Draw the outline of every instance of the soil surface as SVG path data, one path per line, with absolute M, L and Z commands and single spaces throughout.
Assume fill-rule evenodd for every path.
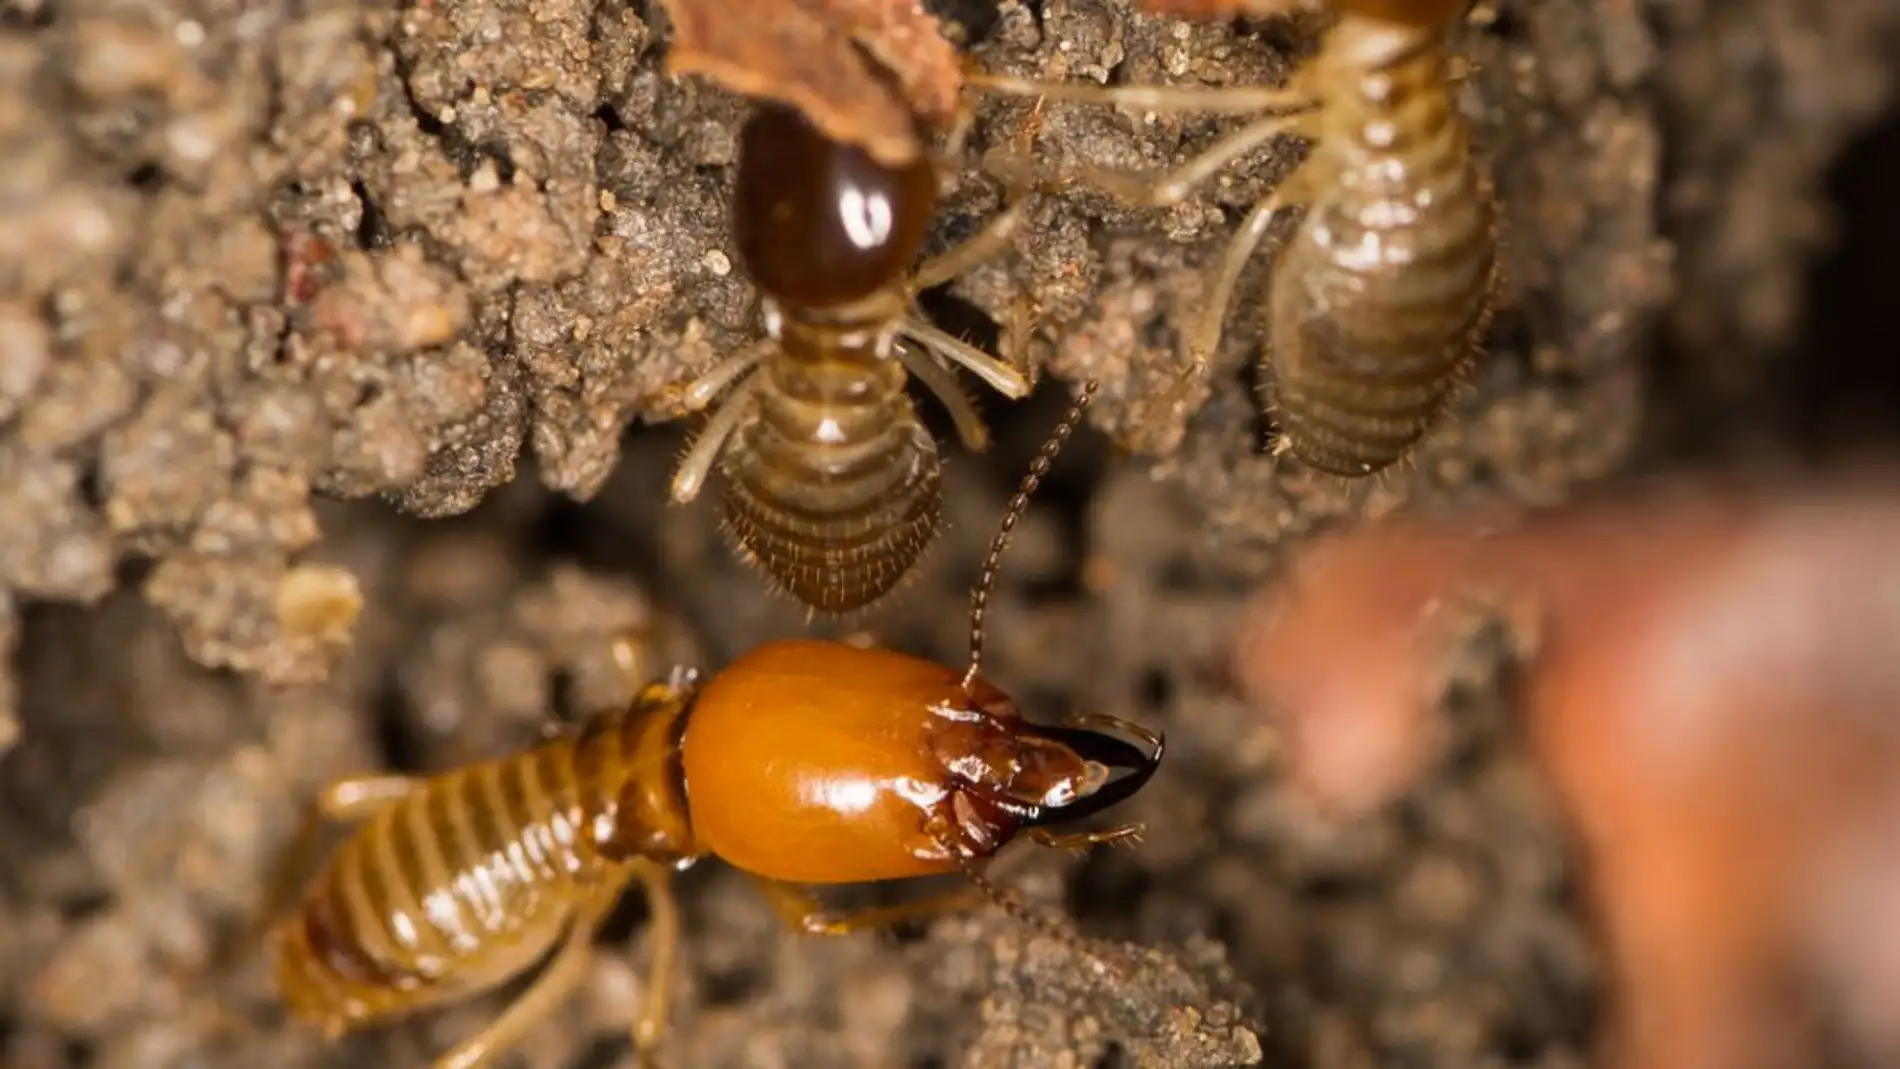
M 1399 471 L 1350 486 L 1273 458 L 1254 399 L 1264 255 L 1246 277 L 1212 376 L 1179 395 L 1178 335 L 1238 219 L 1305 150 L 1276 142 L 1174 209 L 1133 209 L 1078 187 L 1037 198 L 1014 252 L 929 297 L 941 324 L 987 345 L 1028 295 L 1043 387 L 1025 403 L 980 395 L 997 442 L 971 457 L 924 401 L 946 453 L 946 530 L 904 591 L 861 620 L 810 621 L 732 556 L 712 500 L 669 508 L 665 488 L 692 421 L 677 419 L 675 388 L 760 330 L 724 215 L 742 100 L 699 79 L 667 77 L 661 6 L 612 0 L 227 1 L 0 0 L 0 645 L 13 655 L 0 685 L 0 1061 L 11 1069 L 420 1066 L 492 1018 L 514 988 L 332 1044 L 283 1020 L 258 955 L 218 962 L 264 908 L 270 873 L 314 790 L 330 778 L 382 768 L 433 771 L 531 744 L 548 722 L 626 699 L 609 641 L 634 633 L 653 677 L 683 662 L 711 671 L 767 637 L 869 631 L 885 644 L 956 663 L 965 655 L 968 591 L 1005 500 L 1080 379 L 1099 378 L 1102 394 L 1019 531 L 993 605 L 987 672 L 1044 719 L 1076 708 L 1138 719 L 1169 732 L 1168 764 L 1124 812 L 1150 825 L 1145 844 L 1074 858 L 1029 850 L 1000 877 L 1036 908 L 1068 915 L 1088 943 L 1055 939 L 992 909 L 885 936 L 793 937 L 738 875 L 709 861 L 682 880 L 687 930 L 664 1065 L 685 1067 L 1582 1066 L 1600 998 L 1597 953 L 1577 909 L 1572 857 L 1531 764 L 1503 727 L 1496 658 L 1480 636 L 1454 652 L 1461 757 L 1387 814 L 1333 828 L 1286 802 L 1276 737 L 1234 695 L 1225 668 L 1234 612 L 1294 543 L 1356 517 L 1563 501 L 1602 481 L 1696 460 L 1799 455 L 1855 438 L 1853 413 L 1891 413 L 1892 373 L 1855 373 L 1892 302 L 1877 285 L 1894 235 L 1892 137 L 1867 141 L 1889 98 L 1900 7 L 1885 0 L 1507 0 L 1456 36 L 1475 67 L 1459 94 L 1505 205 L 1505 301 L 1455 413 Z M 1188 23 L 1142 16 L 1111 0 L 936 4 L 978 64 L 1029 75 L 1141 83 L 1275 81 L 1315 43 L 1303 22 Z M 543 1069 L 631 1065 L 626 1035 L 646 986 L 643 904 L 628 901 L 579 995 L 530 1036 L 518 1063 Z M 1042 157 L 1150 170 L 1184 159 L 1235 123 L 1049 103 L 1039 118 Z M 999 185 L 973 167 L 949 168 L 937 245 L 969 233 L 1001 205 Z M 985 100 L 970 136 L 971 159 L 1020 130 L 1025 102 Z

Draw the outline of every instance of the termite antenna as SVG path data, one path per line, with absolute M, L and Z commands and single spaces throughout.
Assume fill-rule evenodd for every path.
M 956 854 L 962 874 L 977 891 L 1016 922 L 1027 926 L 1081 955 L 1099 960 L 1112 969 L 1121 971 L 1118 963 L 1101 955 L 1076 932 L 1064 926 L 1046 914 L 1032 907 L 991 880 L 977 869 L 975 861 Z
M 991 543 L 973 594 L 971 613 L 970 660 L 960 685 L 967 693 L 979 674 L 984 647 L 985 621 L 988 601 L 999 573 L 1000 560 L 1016 525 L 1020 522 L 1034 493 L 1075 428 L 1099 387 L 1098 380 L 1089 380 L 1082 384 L 1078 395 L 1048 439 L 1041 447 L 1009 503 L 998 531 Z

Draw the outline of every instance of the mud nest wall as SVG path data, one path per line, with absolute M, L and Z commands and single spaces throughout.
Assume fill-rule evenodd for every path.
M 711 670 L 760 639 L 807 631 L 803 611 L 771 599 L 720 543 L 713 508 L 662 505 L 681 437 L 666 391 L 757 333 L 755 298 L 736 267 L 723 211 L 742 102 L 701 82 L 664 76 L 665 20 L 644 6 L 547 0 L 386 5 L 0 0 L 0 643 L 12 651 L 0 705 L 0 1051 L 9 1067 L 419 1064 L 493 1015 L 500 995 L 329 1047 L 276 1016 L 260 963 L 219 974 L 211 957 L 261 907 L 267 871 L 305 800 L 324 779 L 378 767 L 432 770 L 527 743 L 552 713 L 625 700 L 607 641 L 634 632 L 655 675 L 684 660 Z M 1390 817 L 1326 833 L 1277 801 L 1273 738 L 1227 694 L 1218 666 L 1238 592 L 1310 532 L 1364 515 L 1557 501 L 1598 480 L 1682 458 L 1691 442 L 1780 441 L 1798 422 L 1782 379 L 1805 332 L 1805 275 L 1844 225 L 1823 194 L 1826 173 L 1885 107 L 1900 9 L 1886 3 L 1512 1 L 1459 42 L 1478 65 L 1463 95 L 1506 202 L 1508 298 L 1458 413 L 1402 473 L 1350 489 L 1290 472 L 1267 455 L 1249 384 L 1258 323 L 1237 309 L 1211 381 L 1174 407 L 1154 404 L 1178 368 L 1175 333 L 1239 214 L 1298 157 L 1279 145 L 1175 210 L 1140 212 L 1083 192 L 1039 201 L 1019 252 L 932 296 L 945 321 L 983 341 L 1023 293 L 1043 312 L 1031 350 L 1049 385 L 1023 405 L 984 399 L 999 442 L 988 457 L 949 452 L 948 527 L 913 585 L 862 624 L 888 644 L 953 661 L 963 654 L 967 590 L 1002 503 L 1075 380 L 1099 377 L 1103 396 L 1012 549 L 994 616 L 991 671 L 1042 716 L 1078 707 L 1155 722 L 1175 741 L 1165 773 L 1129 808 L 1156 831 L 1140 851 L 1028 861 L 1010 879 L 1043 908 L 1068 910 L 1088 935 L 1141 947 L 1137 982 L 1106 981 L 1071 949 L 986 912 L 901 938 L 794 939 L 716 864 L 690 874 L 671 1064 L 714 1066 L 1579 1065 L 1596 1002 L 1594 952 L 1571 904 L 1568 857 L 1525 760 L 1493 728 L 1497 689 L 1481 649 L 1470 663 L 1468 757 Z M 985 65 L 1033 74 L 1221 82 L 1276 76 L 1310 42 L 1280 25 L 1175 24 L 1101 0 L 992 5 L 945 6 Z M 523 1052 L 535 1067 L 623 1062 L 646 953 L 633 903 L 579 996 Z M 1157 168 L 1207 142 L 1224 124 L 1050 106 L 1040 136 L 1050 157 Z M 993 182 L 954 174 L 938 239 L 966 234 L 1000 203 Z M 979 114 L 977 149 L 1011 136 L 1023 107 L 994 102 Z

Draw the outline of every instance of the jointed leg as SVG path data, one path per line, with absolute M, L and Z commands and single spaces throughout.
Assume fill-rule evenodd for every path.
M 754 342 L 719 361 L 684 388 L 681 397 L 682 407 L 689 412 L 698 411 L 706 407 L 731 385 L 763 359 L 776 343 L 769 337 Z
M 968 397 L 957 382 L 954 375 L 935 360 L 929 353 L 910 346 L 900 339 L 895 349 L 898 358 L 909 372 L 923 383 L 941 402 L 949 413 L 965 447 L 975 453 L 987 450 L 989 439 L 987 428 Z
M 1029 347 L 1036 307 L 1035 302 L 1026 295 L 1019 294 L 1012 302 L 1009 320 L 1004 326 L 1004 359 L 1025 372 L 1032 387 L 1036 380 L 1036 370 L 1030 366 Z
M 912 314 L 903 321 L 902 333 L 910 339 L 972 372 L 993 388 L 1015 401 L 1028 395 L 1032 387 L 1030 380 L 1017 368 L 955 337 Z
M 1131 845 L 1138 844 L 1145 831 L 1145 824 L 1130 823 L 1095 831 L 1066 834 L 1060 834 L 1039 828 L 1030 830 L 1031 839 L 1043 847 L 1080 852 L 1097 845 L 1127 842 Z
M 1188 350 L 1196 372 L 1203 370 L 1209 365 L 1222 337 L 1224 319 L 1241 275 L 1279 211 L 1289 205 L 1282 189 L 1276 189 L 1255 206 L 1245 218 L 1232 239 L 1218 269 L 1197 323 L 1192 327 L 1188 337 Z M 1298 178 L 1298 171 L 1288 181 Z
M 827 913 L 809 888 L 796 884 L 756 877 L 755 884 L 783 922 L 793 930 L 810 934 L 840 935 L 871 928 L 885 927 L 904 920 L 931 916 L 966 908 L 982 903 L 985 899 L 978 893 L 965 891 L 941 895 L 895 906 L 870 908 L 839 914 Z
M 671 484 L 670 497 L 675 504 L 683 504 L 693 501 L 701 491 L 715 461 L 728 438 L 752 407 L 752 386 L 757 380 L 749 377 L 730 393 L 713 417 L 709 420 L 680 463 Z
M 398 774 L 371 774 L 343 778 L 333 781 L 320 792 L 315 802 L 313 815 L 336 822 L 358 821 L 402 798 L 421 786 L 422 781 L 414 777 Z
M 539 977 L 492 1022 L 435 1062 L 433 1069 L 477 1069 L 513 1049 L 570 994 L 583 978 L 596 926 L 618 896 L 618 885 L 600 894 L 574 916 L 554 956 Z
M 953 280 L 1006 250 L 1025 218 L 1028 187 L 1012 187 L 1008 190 L 1006 206 L 974 235 L 956 247 L 928 259 L 913 273 L 907 285 L 913 295 Z M 1018 131 L 1014 140 L 1023 154 L 1029 153 L 1041 124 L 1041 106 L 1039 102 L 1029 121 Z M 958 148 L 975 111 L 966 94 L 960 98 L 959 113 Z
M 959 244 L 924 261 L 913 274 L 907 285 L 912 294 L 931 289 L 964 275 L 981 264 L 1000 255 L 1007 250 L 1026 217 L 1027 199 L 1023 196 L 1014 196 L 1005 207 L 974 234 Z
M 1135 86 L 1108 86 L 1036 81 L 1013 76 L 983 72 L 969 72 L 964 82 L 968 89 L 1015 96 L 1042 97 L 1054 100 L 1128 107 L 1158 111 L 1194 111 L 1229 114 L 1303 110 L 1317 105 L 1314 96 L 1297 86 L 1281 87 L 1247 86 L 1204 87 Z
M 971 238 L 921 264 L 908 285 L 913 294 L 953 280 L 1007 250 L 1026 217 L 1027 198 L 1017 197 Z M 996 390 L 1013 399 L 1025 398 L 1034 385 L 1021 369 L 957 339 L 913 314 L 906 319 L 904 332 L 913 341 L 968 369 Z M 936 387 L 926 373 L 916 372 L 913 362 L 906 359 L 906 365 L 927 381 L 957 416 L 951 395 Z M 970 445 L 971 439 L 965 434 L 965 444 L 978 451 L 985 446 Z M 959 419 L 960 434 L 966 429 Z M 987 432 L 982 433 L 982 440 L 987 443 Z
M 955 157 L 962 153 L 969 134 L 974 127 L 976 110 L 968 95 L 959 96 L 956 112 L 941 144 L 940 154 L 944 157 Z
M 1022 157 L 996 156 L 985 164 L 1004 180 L 1045 186 L 1061 178 L 1072 178 L 1132 204 L 1149 207 L 1170 207 L 1181 202 L 1197 187 L 1228 165 L 1276 136 L 1300 132 L 1305 125 L 1305 115 L 1270 116 L 1247 124 L 1220 139 L 1212 146 L 1159 178 L 1110 170 L 1087 165 L 1078 165 L 1056 174 Z
M 667 870 L 652 863 L 639 863 L 634 870 L 634 875 L 643 882 L 648 899 L 650 913 L 651 955 L 646 999 L 632 1029 L 632 1044 L 643 1060 L 660 1045 L 667 1024 L 670 986 L 674 972 L 679 936 L 679 912 Z

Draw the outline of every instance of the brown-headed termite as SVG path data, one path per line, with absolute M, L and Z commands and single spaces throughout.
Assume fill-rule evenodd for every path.
M 725 528 L 742 554 L 778 588 L 817 611 L 840 615 L 868 607 L 894 588 L 936 536 L 941 516 L 941 464 L 936 441 L 920 420 L 906 386 L 913 375 L 948 408 L 963 445 L 976 452 L 987 447 L 987 430 L 950 369 L 960 365 L 1012 400 L 1025 397 L 1034 384 L 1022 369 L 984 352 L 928 322 L 915 306 L 916 295 L 956 278 L 1007 249 L 1025 213 L 1019 196 L 966 242 L 913 266 L 937 212 L 939 162 L 927 152 L 906 163 L 884 163 L 859 146 L 829 139 L 795 108 L 759 101 L 740 133 L 731 219 L 741 266 L 761 293 L 766 337 L 717 362 L 683 390 L 686 410 L 718 406 L 676 470 L 670 493 L 675 504 L 695 500 L 716 463 L 724 479 Z

